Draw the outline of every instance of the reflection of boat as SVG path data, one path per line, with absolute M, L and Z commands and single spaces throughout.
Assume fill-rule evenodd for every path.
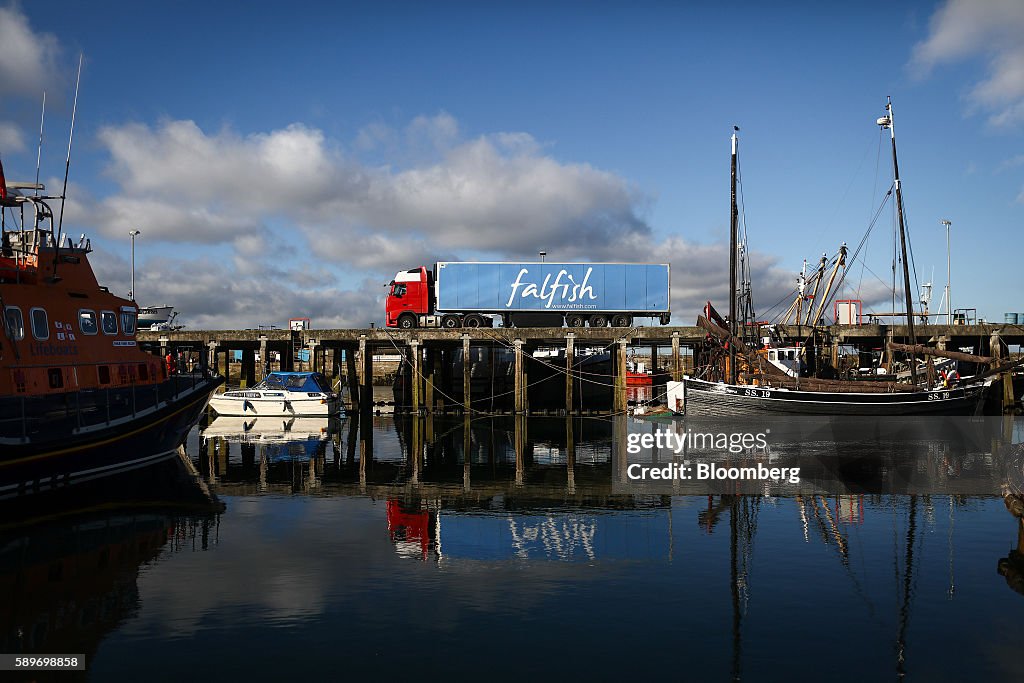
M 326 439 L 329 433 L 337 432 L 337 418 L 319 417 L 254 417 L 218 416 L 201 431 L 201 436 L 207 439 L 217 437 L 232 441 L 261 443 L 300 441 L 311 439 Z
M 685 377 L 680 384 L 670 383 L 668 393 L 670 408 L 681 404 L 687 415 L 731 415 L 777 413 L 829 415 L 974 415 L 980 411 L 989 381 L 951 383 L 937 388 L 935 378 L 920 382 L 915 357 L 925 352 L 943 355 L 934 350 L 924 351 L 916 346 L 903 203 L 897 162 L 891 103 L 886 105 L 887 114 L 876 122 L 891 133 L 895 196 L 903 270 L 907 326 L 911 345 L 897 349 L 892 343 L 888 348 L 910 353 L 911 382 L 903 385 L 890 382 L 842 381 L 823 373 L 818 377 L 793 377 L 795 368 L 780 367 L 779 362 L 766 362 L 764 353 L 748 346 L 749 336 L 741 333 L 748 328 L 755 328 L 748 290 L 738 297 L 736 255 L 746 253 L 738 244 L 737 176 L 737 135 L 732 135 L 732 205 L 730 239 L 730 309 L 728 322 L 715 318 L 710 304 L 697 323 L 708 332 L 707 361 L 696 373 L 698 377 Z M 846 248 L 844 244 L 813 323 L 819 318 L 840 267 L 846 267 Z
M 92 245 L 85 239 L 74 245 L 55 228 L 47 201 L 60 197 L 20 194 L 8 190 L 0 168 L 0 209 L 15 228 L 3 227 L 0 255 L 0 306 L 3 310 L 3 323 L 0 327 L 0 498 L 60 487 L 149 465 L 171 457 L 201 415 L 213 390 L 223 381 L 206 373 L 169 375 L 161 358 L 141 351 L 135 338 L 138 308 L 133 301 L 118 297 L 99 285 L 88 260 Z
M 316 372 L 279 372 L 271 372 L 263 381 L 250 388 L 228 391 L 210 398 L 210 406 L 220 415 L 254 417 L 279 416 L 325 416 L 339 414 L 341 397 L 330 389 L 330 382 L 323 374 Z

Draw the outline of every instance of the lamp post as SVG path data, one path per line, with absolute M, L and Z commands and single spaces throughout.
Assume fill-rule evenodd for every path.
M 133 302 L 135 299 L 134 295 L 135 279 L 135 240 L 136 236 L 140 235 L 141 231 L 137 230 L 133 230 L 129 233 L 131 240 L 131 288 L 129 293 L 129 297 Z
M 545 262 L 545 258 L 548 252 L 544 251 L 539 251 L 538 253 L 541 260 L 541 262 Z
M 942 218 L 941 223 L 946 228 L 947 246 L 947 280 L 945 290 L 945 295 L 947 307 L 947 324 L 951 326 L 952 324 L 952 308 L 950 296 L 950 231 L 951 221 Z

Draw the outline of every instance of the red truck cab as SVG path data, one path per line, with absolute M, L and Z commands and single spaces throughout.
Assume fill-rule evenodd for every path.
M 418 326 L 421 317 L 433 313 L 433 299 L 432 295 L 433 272 L 422 266 L 406 271 L 400 271 L 391 282 L 386 301 L 386 327 L 410 328 Z

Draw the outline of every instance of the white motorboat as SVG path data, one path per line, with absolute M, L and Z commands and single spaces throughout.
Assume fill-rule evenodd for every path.
M 172 324 L 176 314 L 173 306 L 167 305 L 160 306 L 139 307 L 138 324 L 138 329 L 149 330 L 155 325 L 168 325 Z
M 250 388 L 227 391 L 212 397 L 209 404 L 219 415 L 250 417 L 337 416 L 341 410 L 341 396 L 331 390 L 329 381 L 323 374 L 316 372 L 281 372 L 271 372 L 262 382 Z

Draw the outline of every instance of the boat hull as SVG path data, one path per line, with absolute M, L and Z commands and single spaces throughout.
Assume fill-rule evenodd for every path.
M 153 465 L 176 457 L 178 448 L 202 415 L 212 393 L 222 382 L 222 378 L 184 378 L 170 379 L 148 404 L 140 398 L 121 415 L 116 404 L 113 414 L 108 410 L 102 418 L 94 412 L 84 415 L 70 410 L 47 421 L 29 421 L 33 429 L 15 433 L 8 427 L 25 421 L 6 421 L 5 431 L 0 434 L 0 499 L 14 498 L 65 487 Z M 3 399 L 4 414 L 17 410 L 16 399 Z M 90 396 L 90 406 L 95 406 L 95 396 Z
M 271 397 L 267 398 L 255 396 L 244 398 L 218 396 L 210 398 L 210 406 L 219 416 L 240 417 L 295 417 L 300 416 L 325 417 L 337 415 L 341 408 L 340 398 L 330 399 L 304 399 Z
M 141 329 L 147 329 L 152 326 L 167 323 L 171 318 L 174 308 L 173 306 L 159 306 L 155 307 L 146 307 L 140 308 L 138 318 L 138 327 Z
M 970 416 L 980 414 L 986 386 L 977 385 L 918 392 L 865 393 L 857 392 L 817 392 L 708 382 L 691 378 L 684 378 L 682 384 L 684 414 L 702 416 L 723 416 L 773 414 L 817 415 L 886 416 L 917 415 L 963 415 Z

